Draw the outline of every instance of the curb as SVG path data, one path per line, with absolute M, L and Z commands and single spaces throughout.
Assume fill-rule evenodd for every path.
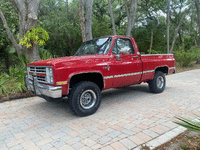
M 168 132 L 167 132 L 156 138 L 152 140 L 145 143 L 151 150 L 169 141 L 180 134 L 186 131 L 187 129 L 187 128 L 180 126 L 178 127 L 177 127 L 173 129 Z M 142 145 L 138 146 L 132 150 L 141 150 L 142 146 L 140 146 Z

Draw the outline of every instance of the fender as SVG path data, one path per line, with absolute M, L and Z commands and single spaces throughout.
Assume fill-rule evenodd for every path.
M 69 89 L 70 89 L 70 81 L 71 81 L 71 79 L 73 76 L 75 76 L 75 75 L 79 75 L 79 74 L 90 74 L 90 73 L 97 73 L 101 75 L 103 80 L 103 86 L 105 86 L 105 83 L 104 83 L 104 78 L 102 74 L 100 71 L 81 71 L 81 72 L 74 72 L 74 73 L 72 73 L 68 76 L 69 82 L 68 82 L 68 91 L 67 91 L 67 94 L 69 94 Z M 103 88 L 104 88 L 104 87 Z

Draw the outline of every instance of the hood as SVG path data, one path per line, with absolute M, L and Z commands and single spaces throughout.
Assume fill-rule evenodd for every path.
M 65 57 L 61 57 L 50 59 L 38 61 L 28 64 L 28 66 L 51 66 L 62 67 L 64 65 L 72 65 L 85 63 L 94 62 L 96 57 L 95 55 L 92 55 L 88 56 L 75 56 Z

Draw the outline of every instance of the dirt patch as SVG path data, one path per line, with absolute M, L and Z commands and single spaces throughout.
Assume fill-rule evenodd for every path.
M 176 73 L 183 72 L 183 71 L 187 71 L 196 69 L 200 69 L 200 64 L 194 64 L 191 66 L 186 67 L 182 67 L 178 64 L 176 64 Z
M 177 136 L 171 140 L 161 145 L 154 149 L 152 150 L 200 150 L 200 133 L 199 133 L 189 130 L 186 131 Z M 144 145 L 143 144 L 141 150 L 150 150 L 150 148 L 148 146 Z
M 199 133 L 192 131 L 188 130 L 174 138 L 168 142 L 154 149 L 155 150 L 200 150 L 200 133 Z
M 5 102 L 3 101 L 8 101 L 18 99 L 30 97 L 34 96 L 34 94 L 32 92 L 28 91 L 20 93 L 14 93 L 7 95 L 9 94 L 1 95 L 0 96 L 0 103 Z

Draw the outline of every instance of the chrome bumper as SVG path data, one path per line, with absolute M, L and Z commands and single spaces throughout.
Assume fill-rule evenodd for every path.
M 33 79 L 33 81 L 29 80 L 27 75 L 25 78 L 25 81 L 27 89 L 33 92 L 35 93 L 33 94 L 40 96 L 38 95 L 43 95 L 54 98 L 58 98 L 62 97 L 62 87 L 55 87 L 51 86 L 38 83 L 36 78 Z

